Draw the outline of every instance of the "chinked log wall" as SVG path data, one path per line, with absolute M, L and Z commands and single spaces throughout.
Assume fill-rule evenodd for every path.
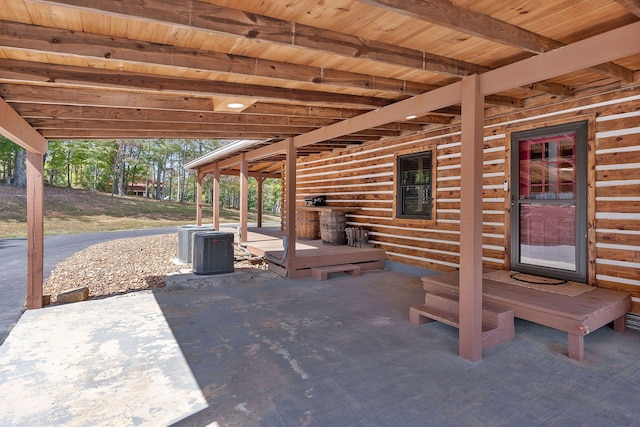
M 483 182 L 483 257 L 485 266 L 498 269 L 508 268 L 510 261 L 509 193 L 504 188 L 504 181 L 510 182 L 510 136 L 512 132 L 587 119 L 590 123 L 589 186 L 589 282 L 601 287 L 625 291 L 633 296 L 633 313 L 640 313 L 640 89 L 635 88 L 597 96 L 531 108 L 526 111 L 496 118 L 488 118 L 485 123 Z M 364 145 L 357 148 L 299 159 L 297 181 L 297 204 L 301 206 L 305 197 L 324 193 L 329 205 L 358 208 L 347 216 L 348 225 L 370 229 L 370 242 L 384 249 L 391 260 L 439 271 L 451 271 L 459 266 L 460 184 L 460 132 L 458 127 L 437 133 L 408 136 Z M 395 155 L 434 149 L 436 221 L 420 221 L 394 218 L 395 186 Z

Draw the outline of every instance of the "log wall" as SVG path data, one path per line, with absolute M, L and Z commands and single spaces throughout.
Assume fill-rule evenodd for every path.
M 525 111 L 487 118 L 485 124 L 483 178 L 483 261 L 486 267 L 506 270 L 510 264 L 510 216 L 509 191 L 505 184 L 510 182 L 510 137 L 512 132 L 587 119 L 590 125 L 589 146 L 589 282 L 599 286 L 629 292 L 633 298 L 633 312 L 640 313 L 640 89 L 633 88 L 607 94 L 569 101 L 530 107 Z M 370 231 L 370 241 L 386 251 L 389 260 L 439 271 L 451 271 L 459 267 L 460 185 L 460 128 L 452 127 L 438 132 L 418 134 L 362 145 L 356 148 L 298 159 L 297 204 L 302 206 L 304 197 L 323 194 L 327 196 L 327 204 L 354 208 L 347 216 L 348 225 L 366 228 Z M 434 149 L 435 164 L 434 182 L 435 220 L 408 220 L 395 217 L 395 160 L 397 155 Z

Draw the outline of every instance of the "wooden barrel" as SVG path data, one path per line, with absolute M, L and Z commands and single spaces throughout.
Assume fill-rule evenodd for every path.
M 296 238 L 304 240 L 314 240 L 320 238 L 320 231 L 319 216 L 317 211 L 309 210 L 297 210 L 296 215 Z
M 323 243 L 333 245 L 345 245 L 345 235 L 346 217 L 344 211 L 328 211 L 320 211 L 320 232 Z

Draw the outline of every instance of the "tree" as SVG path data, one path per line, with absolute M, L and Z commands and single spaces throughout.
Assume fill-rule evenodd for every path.
M 281 209 L 282 187 L 282 183 L 280 179 L 272 178 L 267 178 L 263 184 L 263 209 L 266 211 L 270 211 L 275 214 L 279 214 Z
M 0 177 L 0 181 L 5 182 L 11 182 L 14 186 L 21 187 L 26 187 L 26 150 L 25 150 L 7 138 L 0 135 L 0 169 L 1 173 Z
M 17 187 L 26 187 L 26 151 L 20 147 L 15 153 L 15 161 L 14 178 L 13 185 Z
M 57 140 L 49 141 L 49 149 L 45 158 L 45 177 L 50 184 L 58 186 L 78 186 L 100 191 L 110 191 L 114 194 L 125 195 L 131 185 L 142 184 L 146 185 L 146 196 L 183 202 L 196 202 L 197 178 L 195 171 L 184 169 L 187 163 L 224 145 L 223 141 L 213 140 L 153 139 L 149 140 Z M 0 176 L 4 179 L 14 176 L 16 151 L 19 147 L 5 139 L 0 139 Z M 222 176 L 221 181 L 221 191 L 220 198 L 221 206 L 239 208 L 239 182 L 237 177 Z M 263 204 L 264 209 L 277 213 L 279 209 L 281 193 L 280 180 L 268 179 L 264 181 Z M 255 179 L 249 179 L 249 209 L 255 210 L 257 206 L 257 187 Z M 203 184 L 203 194 L 208 195 L 204 200 L 211 201 L 212 180 L 208 179 Z
M 8 182 L 14 177 L 14 173 L 15 159 L 16 153 L 19 148 L 17 145 L 10 140 L 0 135 L 0 182 Z

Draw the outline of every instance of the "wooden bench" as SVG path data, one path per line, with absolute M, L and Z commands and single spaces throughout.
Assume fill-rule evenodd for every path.
M 311 276 L 318 280 L 327 280 L 329 273 L 342 272 L 355 276 L 359 276 L 362 270 L 360 266 L 352 264 L 341 264 L 339 265 L 332 265 L 328 266 L 316 267 L 311 268 Z
M 438 321 L 454 327 L 459 328 L 459 305 L 458 296 L 453 293 L 437 292 L 426 294 L 424 305 L 413 307 L 410 308 L 410 321 L 415 324 L 418 325 L 433 321 Z M 512 310 L 503 306 L 490 302 L 484 301 L 482 315 L 482 335 L 481 340 L 483 349 L 488 349 L 515 338 L 514 314 Z
M 629 295 L 623 292 L 600 288 L 575 296 L 567 296 L 509 284 L 483 278 L 483 300 L 496 303 L 508 307 L 513 310 L 515 317 L 563 331 L 568 333 L 568 356 L 577 360 L 584 359 L 584 336 L 612 322 L 615 331 L 624 332 L 626 328 L 626 313 L 631 310 L 631 300 Z M 427 293 L 442 292 L 452 292 L 457 295 L 459 287 L 459 272 L 452 272 L 422 277 L 423 287 Z

